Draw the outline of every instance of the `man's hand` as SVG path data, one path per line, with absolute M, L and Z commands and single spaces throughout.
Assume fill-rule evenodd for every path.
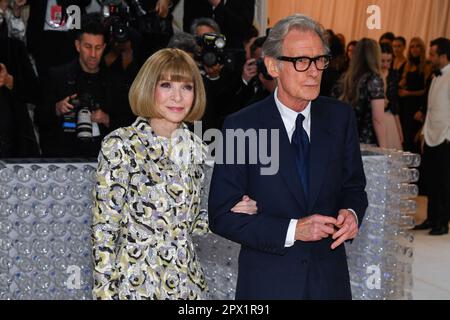
M 305 242 L 314 241 L 318 241 L 322 239 L 327 238 L 335 233 L 335 230 L 333 226 L 337 224 L 337 220 L 333 217 L 326 216 L 315 214 L 314 215 L 304 218 L 298 220 L 296 227 L 295 236 L 295 240 L 300 240 Z
M 332 238 L 337 241 L 332 242 L 331 248 L 333 250 L 347 240 L 354 239 L 358 232 L 358 226 L 354 214 L 350 211 L 346 209 L 340 209 L 338 215 L 336 225 L 339 229 L 337 232 L 335 232 Z
M 414 119 L 419 122 L 423 123 L 425 120 L 425 116 L 423 112 L 419 111 L 417 111 L 414 116 Z
M 210 4 L 214 7 L 217 7 L 221 2 L 221 0 L 208 0 Z
M 244 195 L 241 201 L 234 206 L 231 210 L 232 212 L 239 213 L 243 213 L 247 214 L 252 215 L 257 213 L 257 203 L 249 197 L 246 195 Z
M 14 0 L 14 4 L 20 7 L 24 6 L 26 4 L 27 0 Z
M 259 79 L 265 89 L 271 93 L 275 91 L 276 85 L 276 84 L 275 80 L 268 80 L 264 77 L 262 73 L 259 73 L 258 76 Z
M 97 110 L 92 112 L 91 116 L 91 120 L 94 122 L 102 124 L 106 126 L 107 127 L 109 127 L 110 123 L 110 120 L 109 115 L 100 109 Z
M 26 4 L 26 0 L 15 0 L 13 4 L 13 13 L 15 17 L 20 17 L 23 6 Z
M 224 66 L 219 64 L 216 64 L 215 66 L 209 67 L 205 65 L 204 67 L 207 74 L 210 78 L 215 78 L 219 77 L 222 70 Z
M 57 116 L 61 116 L 61 115 L 66 113 L 74 109 L 74 106 L 73 105 L 69 103 L 69 101 L 77 96 L 77 94 L 73 94 L 72 96 L 69 96 L 60 101 L 55 104 L 55 108 L 56 114 Z
M 157 13 L 159 17 L 166 18 L 169 12 L 169 8 L 170 0 L 159 0 L 156 5 L 155 10 Z
M 251 59 L 247 60 L 243 67 L 242 77 L 247 83 L 254 77 L 258 74 L 257 68 L 256 61 L 255 59 Z
M 109 67 L 110 66 L 116 61 L 119 56 L 123 57 L 122 58 L 122 66 L 123 70 L 126 70 L 129 65 L 133 60 L 133 51 L 130 40 L 129 40 L 122 43 L 114 42 L 111 47 L 111 49 L 104 57 L 105 64 Z
M 4 86 L 6 87 L 10 90 L 12 90 L 14 85 L 14 80 L 13 76 L 9 74 L 6 66 L 2 63 L 0 63 L 0 88 Z

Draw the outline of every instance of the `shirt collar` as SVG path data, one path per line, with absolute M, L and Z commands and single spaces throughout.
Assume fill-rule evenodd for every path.
M 295 127 L 295 123 L 298 115 L 300 112 L 305 118 L 304 122 L 308 122 L 309 120 L 311 108 L 311 102 L 310 100 L 307 106 L 303 111 L 299 112 L 297 112 L 288 107 L 281 102 L 278 97 L 278 86 L 275 90 L 274 95 L 275 102 L 278 109 L 284 122 L 288 132 L 294 127 Z
M 450 62 L 448 65 L 441 69 L 441 73 L 444 74 L 450 71 Z

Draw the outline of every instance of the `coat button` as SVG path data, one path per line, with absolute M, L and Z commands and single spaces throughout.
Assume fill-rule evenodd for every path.
M 309 262 L 305 259 L 302 259 L 301 262 L 302 265 L 305 265 Z

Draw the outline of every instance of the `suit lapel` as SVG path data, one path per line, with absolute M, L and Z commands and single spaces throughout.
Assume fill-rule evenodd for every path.
M 328 116 L 317 102 L 317 100 L 312 102 L 311 111 L 311 134 L 310 132 L 311 142 L 310 165 L 309 172 L 310 180 L 308 202 L 308 213 L 312 210 L 314 204 L 317 198 L 325 178 L 326 169 L 330 156 L 331 145 L 332 141 L 329 129 L 329 120 Z
M 267 100 L 267 103 L 265 108 L 266 116 L 262 118 L 270 129 L 279 129 L 279 173 L 290 191 L 297 201 L 301 208 L 305 210 L 307 209 L 306 201 L 303 190 L 295 163 L 294 156 L 284 123 L 283 122 L 280 114 L 277 108 L 272 94 Z

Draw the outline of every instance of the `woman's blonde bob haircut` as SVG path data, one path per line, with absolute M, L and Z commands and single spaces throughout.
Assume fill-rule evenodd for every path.
M 136 116 L 140 116 L 146 118 L 160 118 L 155 103 L 155 91 L 158 82 L 163 80 L 167 81 L 184 82 L 193 82 L 194 90 L 194 100 L 191 110 L 183 121 L 188 122 L 193 122 L 201 119 L 205 110 L 206 100 L 206 95 L 201 75 L 197 66 L 192 58 L 185 52 L 179 49 L 167 48 L 159 51 L 150 56 L 140 70 L 131 87 L 129 93 L 129 100 L 132 111 Z

